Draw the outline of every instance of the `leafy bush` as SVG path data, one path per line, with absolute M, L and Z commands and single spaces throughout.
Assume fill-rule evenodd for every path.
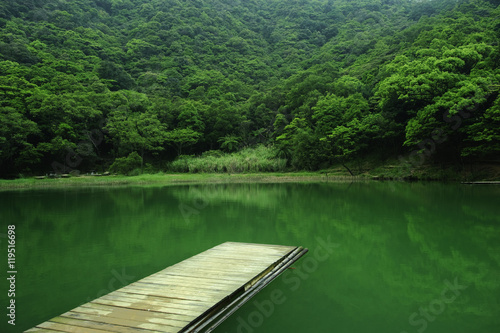
M 135 152 L 130 153 L 127 157 L 117 158 L 111 166 L 110 169 L 111 172 L 116 173 L 127 175 L 133 175 L 131 174 L 137 175 L 141 173 L 140 170 L 142 162 L 142 159 L 137 152 L 133 151 Z

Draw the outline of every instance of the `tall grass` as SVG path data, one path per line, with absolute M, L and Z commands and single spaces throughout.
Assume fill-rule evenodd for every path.
M 235 153 L 225 154 L 218 151 L 208 152 L 198 157 L 190 156 L 181 156 L 174 161 L 169 166 L 169 170 L 175 172 L 204 173 L 241 173 L 264 172 L 278 172 L 286 170 L 287 160 L 276 157 L 276 150 L 271 147 L 259 146 L 255 148 L 247 148 Z

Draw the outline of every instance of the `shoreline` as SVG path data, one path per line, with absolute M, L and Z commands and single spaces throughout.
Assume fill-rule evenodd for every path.
M 355 176 L 355 177 L 340 175 L 327 175 L 323 173 L 307 172 L 295 172 L 285 173 L 263 173 L 229 174 L 203 173 L 199 174 L 150 174 L 135 176 L 109 175 L 111 176 L 85 176 L 66 178 L 44 179 L 29 178 L 10 180 L 0 180 L 0 190 L 33 189 L 78 187 L 97 187 L 106 186 L 113 187 L 117 186 L 150 185 L 166 186 L 173 185 L 204 184 L 245 183 L 279 183 L 294 182 L 359 181 L 370 181 L 370 177 Z
M 424 168 L 418 172 L 400 175 L 393 171 L 393 166 L 387 165 L 377 169 L 368 168 L 356 176 L 352 176 L 341 168 L 318 171 L 236 173 L 232 174 L 224 173 L 166 173 L 144 174 L 136 176 L 112 175 L 105 175 L 93 176 L 87 175 L 65 178 L 51 178 L 37 179 L 38 177 L 23 178 L 10 180 L 0 179 L 0 190 L 59 188 L 77 187 L 154 186 L 164 186 L 198 184 L 253 183 L 328 182 L 379 181 L 401 181 L 406 182 L 425 181 L 455 182 L 465 184 L 493 183 L 497 184 L 500 179 L 500 168 L 496 168 L 492 171 L 485 173 L 483 177 L 475 178 L 465 174 L 435 170 Z

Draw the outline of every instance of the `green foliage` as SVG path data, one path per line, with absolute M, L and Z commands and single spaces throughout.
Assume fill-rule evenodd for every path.
M 238 147 L 239 143 L 239 141 L 238 137 L 231 135 L 227 135 L 219 139 L 219 141 L 221 144 L 221 149 L 222 149 L 227 152 L 231 152 L 235 151 Z
M 467 131 L 469 135 L 466 140 L 468 143 L 467 147 L 462 151 L 462 155 L 467 157 L 476 156 L 484 157 L 485 156 L 494 158 L 500 150 L 500 97 L 497 97 L 492 106 L 486 110 L 476 122 L 470 125 Z
M 471 161 L 498 155 L 498 112 L 499 56 L 498 1 L 471 0 L 411 1 L 318 0 L 296 1 L 274 0 L 238 1 L 90 0 L 66 1 L 51 0 L 22 2 L 13 0 L 0 4 L 0 177 L 48 171 L 55 160 L 64 164 L 68 154 L 80 157 L 79 168 L 91 170 L 136 151 L 147 162 L 162 166 L 177 156 L 215 150 L 230 152 L 255 144 L 275 145 L 278 153 L 295 169 L 318 169 L 338 160 L 347 163 L 381 147 L 391 156 L 415 150 L 423 141 L 433 139 L 437 130 L 447 138 L 440 142 L 435 155 L 452 161 L 464 157 Z
M 110 167 L 110 172 L 133 176 L 138 174 L 138 172 L 141 173 L 140 170 L 143 161 L 141 157 L 138 153 L 134 151 L 134 152 L 130 153 L 127 157 L 123 157 L 115 159 L 114 163 Z
M 36 163 L 40 159 L 41 155 L 29 141 L 30 136 L 38 134 L 37 124 L 29 120 L 15 109 L 10 107 L 0 107 L 0 116 L 2 120 L 0 124 L 0 167 L 4 170 L 8 170 L 12 167 L 4 164 L 15 162 L 13 164 L 19 167 L 28 166 Z
M 182 129 L 176 129 L 172 131 L 166 133 L 166 141 L 171 143 L 177 148 L 177 152 L 179 156 L 182 154 L 182 148 L 188 146 L 195 144 L 200 138 L 201 134 L 189 128 Z
M 148 111 L 150 103 L 146 95 L 141 94 L 131 91 L 122 91 L 117 97 L 121 100 L 114 111 L 110 111 L 105 129 L 109 132 L 108 136 L 113 141 L 115 146 L 119 153 L 123 154 L 132 151 L 141 151 L 141 156 L 144 156 L 144 151 L 155 152 L 160 151 L 164 149 L 163 144 L 166 139 L 165 134 L 166 127 L 158 118 L 156 114 Z

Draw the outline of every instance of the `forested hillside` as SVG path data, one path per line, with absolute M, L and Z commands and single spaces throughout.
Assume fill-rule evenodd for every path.
M 105 171 L 118 158 L 139 156 L 154 168 L 163 169 L 179 155 L 198 155 L 211 150 L 230 152 L 261 144 L 271 147 L 278 157 L 287 159 L 289 168 L 298 170 L 326 168 L 333 163 L 341 163 L 348 167 L 352 161 L 374 154 L 382 158 L 397 157 L 406 164 L 441 163 L 460 164 L 499 159 L 500 154 L 500 1 L 465 0 L 121 0 L 11 0 L 0 2 L 0 177 L 14 177 L 23 174 Z

